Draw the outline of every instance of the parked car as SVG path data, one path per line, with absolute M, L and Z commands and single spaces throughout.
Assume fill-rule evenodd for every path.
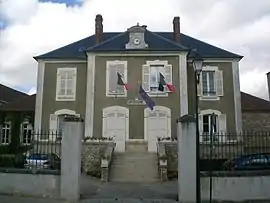
M 223 164 L 223 169 L 228 170 L 270 170 L 270 153 L 259 153 L 255 154 L 250 154 L 241 156 L 231 159 L 227 161 Z
M 57 155 L 53 153 L 49 154 L 45 154 L 33 153 L 35 154 L 30 154 L 26 159 L 25 168 L 32 169 L 60 169 L 61 164 L 61 160 L 58 155 Z

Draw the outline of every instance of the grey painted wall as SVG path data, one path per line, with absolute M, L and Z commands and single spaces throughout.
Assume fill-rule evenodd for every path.
M 213 199 L 216 200 L 236 201 L 255 200 L 270 200 L 270 194 L 269 190 L 270 186 L 270 176 L 255 176 L 253 177 L 214 177 L 212 182 L 213 184 Z M 201 196 L 203 200 L 209 200 L 209 182 L 210 184 L 209 178 L 205 177 L 201 179 Z
M 55 198 L 59 197 L 60 181 L 60 177 L 59 175 L 55 175 L 33 174 L 29 174 L 7 173 L 0 173 L 0 193 L 3 194 L 19 194 L 32 196 L 51 197 L 55 197 Z

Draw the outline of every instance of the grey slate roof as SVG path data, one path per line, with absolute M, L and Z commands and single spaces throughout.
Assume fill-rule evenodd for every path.
M 191 37 L 181 33 L 180 39 L 181 43 L 179 44 L 173 41 L 173 32 L 152 32 L 147 30 L 145 34 L 145 40 L 148 44 L 148 48 L 143 50 L 158 51 L 189 51 L 189 57 L 194 57 L 195 54 L 199 54 L 204 58 L 237 58 L 241 59 L 242 56 L 235 54 L 214 46 Z M 92 52 L 109 51 L 107 52 L 120 51 L 126 51 L 125 45 L 128 41 L 128 32 L 106 32 L 102 34 L 103 42 L 99 44 L 95 45 L 95 35 L 88 37 L 68 45 L 60 48 L 39 56 L 34 57 L 36 60 L 41 59 L 86 59 L 86 51 Z M 131 50 L 134 51 L 143 51 L 141 50 Z
M 11 88 L 4 85 L 0 84 L 0 103 L 8 103 L 13 101 L 20 97 L 24 96 L 28 96 L 28 95 L 24 93 L 17 90 Z

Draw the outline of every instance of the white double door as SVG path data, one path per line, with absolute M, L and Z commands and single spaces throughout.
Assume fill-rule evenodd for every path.
M 145 135 L 148 142 L 148 151 L 151 152 L 157 152 L 157 146 L 158 138 L 161 137 L 171 137 L 171 119 L 170 110 L 166 108 L 164 109 L 165 108 L 161 109 L 158 109 L 151 112 L 147 111 L 145 113 L 145 127 L 144 125 L 145 131 Z
M 129 128 L 129 112 L 127 108 L 123 107 L 108 107 L 103 110 L 103 137 L 113 137 L 116 144 L 115 152 L 124 152 L 125 150 L 125 143 L 128 136 Z
M 115 106 L 111 106 L 113 107 L 108 107 L 103 110 L 103 137 L 113 137 L 116 144 L 115 151 L 120 152 L 125 152 L 125 143 L 129 138 L 129 109 L 125 107 Z M 157 152 L 157 145 L 158 137 L 171 137 L 171 112 L 169 108 L 163 107 L 157 107 L 152 111 L 148 110 L 150 109 L 145 109 L 144 114 L 144 140 L 148 142 L 148 152 Z M 135 128 L 138 125 L 134 125 Z

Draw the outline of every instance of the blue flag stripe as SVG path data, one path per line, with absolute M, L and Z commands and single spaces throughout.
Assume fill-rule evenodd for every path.
M 152 110 L 154 109 L 155 103 L 149 96 L 142 87 L 143 86 L 140 86 L 139 91 L 139 93 L 141 97 L 145 102 L 148 108 Z

